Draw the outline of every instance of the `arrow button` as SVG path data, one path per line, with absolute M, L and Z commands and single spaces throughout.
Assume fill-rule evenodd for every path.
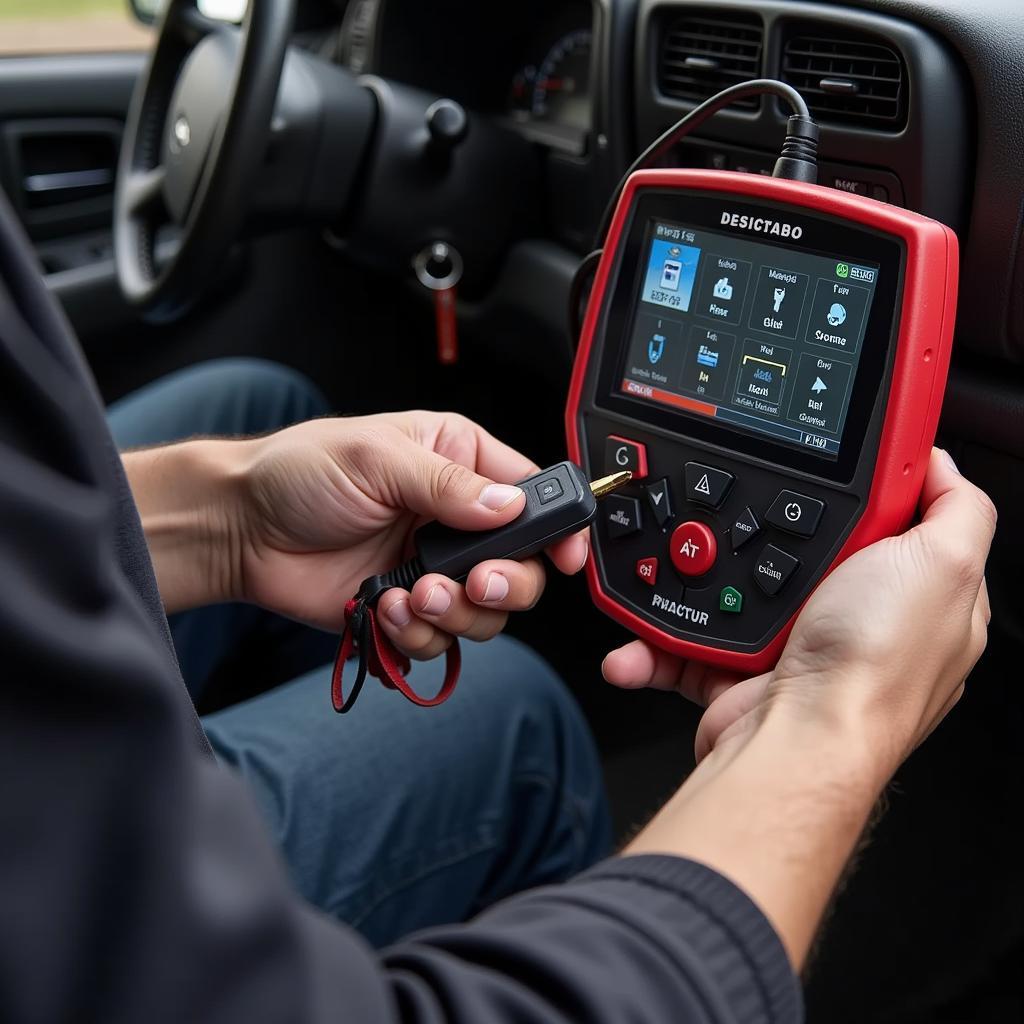
M 670 485 L 667 478 L 663 478 L 647 486 L 645 490 L 654 519 L 659 527 L 664 527 L 673 517 L 673 512 Z

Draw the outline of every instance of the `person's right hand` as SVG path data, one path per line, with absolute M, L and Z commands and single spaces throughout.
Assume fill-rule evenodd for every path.
M 818 587 L 800 614 L 774 671 L 746 680 L 679 661 L 637 640 L 609 654 L 603 667 L 607 680 L 621 686 L 653 685 L 677 690 L 709 706 L 697 732 L 698 760 L 715 748 L 745 741 L 769 713 L 780 713 L 848 740 L 868 745 L 883 774 L 889 774 L 930 733 L 963 693 L 965 679 L 985 648 L 990 611 L 983 573 L 996 522 L 996 511 L 986 495 L 960 475 L 946 452 L 933 450 L 921 498 L 922 521 L 904 534 L 875 543 L 851 556 Z

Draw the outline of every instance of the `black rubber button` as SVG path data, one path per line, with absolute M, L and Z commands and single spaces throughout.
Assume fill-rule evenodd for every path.
M 823 501 L 789 490 L 782 490 L 764 516 L 771 525 L 799 536 L 810 537 L 816 532 L 825 506 Z
M 645 490 L 650 508 L 656 523 L 660 527 L 664 527 L 667 522 L 672 519 L 673 513 L 670 486 L 667 477 L 648 485 Z
M 799 559 L 772 544 L 767 544 L 759 556 L 754 571 L 755 580 L 759 588 L 770 597 L 776 595 L 791 577 L 799 566 Z
M 552 476 L 544 479 L 537 483 L 535 486 L 539 501 L 543 505 L 555 500 L 563 495 L 563 489 L 561 483 L 557 477 Z
M 732 549 L 736 551 L 761 532 L 761 526 L 752 509 L 748 506 L 736 517 L 731 528 Z
M 615 540 L 629 536 L 640 531 L 641 526 L 639 501 L 635 498 L 619 495 L 612 495 L 602 500 L 600 513 L 604 518 L 607 525 L 609 538 Z
M 733 475 L 717 468 L 694 462 L 689 462 L 684 466 L 686 493 L 689 500 L 717 508 L 724 502 L 734 480 Z

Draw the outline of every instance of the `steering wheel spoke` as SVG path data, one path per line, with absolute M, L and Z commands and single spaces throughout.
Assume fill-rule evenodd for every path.
M 224 23 L 203 15 L 192 2 L 173 4 L 167 15 L 168 27 L 187 47 L 192 48 L 208 35 L 224 28 Z
M 164 167 L 159 165 L 149 170 L 133 171 L 124 182 L 124 199 L 127 210 L 134 216 L 155 213 L 160 207 L 164 207 L 163 191 L 166 175 Z

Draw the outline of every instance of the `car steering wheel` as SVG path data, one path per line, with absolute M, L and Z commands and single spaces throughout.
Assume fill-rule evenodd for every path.
M 189 308 L 220 267 L 245 218 L 250 193 L 265 156 L 280 79 L 294 19 L 295 0 L 249 0 L 241 30 L 202 16 L 193 0 L 169 0 L 149 62 L 132 99 L 120 155 L 114 205 L 114 246 L 119 284 L 126 299 L 150 319 L 167 320 Z M 156 247 L 157 230 L 167 223 L 177 228 L 178 244 L 165 259 L 158 261 Z

